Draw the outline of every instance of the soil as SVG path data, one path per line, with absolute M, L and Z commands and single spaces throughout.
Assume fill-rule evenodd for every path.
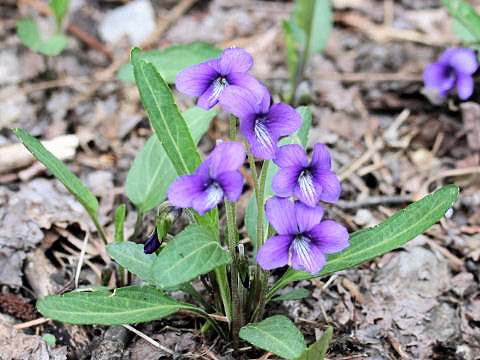
M 330 276 L 292 284 L 280 293 L 307 288 L 311 295 L 299 301 L 273 302 L 267 306 L 267 315 L 284 314 L 297 324 L 310 344 L 330 325 L 334 327 L 334 336 L 327 355 L 328 359 L 480 359 L 480 90 L 466 102 L 460 102 L 455 93 L 440 101 L 432 91 L 423 87 L 422 70 L 447 48 L 460 43 L 450 27 L 450 18 L 438 1 L 386 0 L 332 0 L 334 11 L 334 29 L 325 52 L 311 56 L 297 101 L 308 105 L 314 114 L 309 146 L 321 141 L 330 148 L 334 169 L 343 182 L 340 202 L 326 207 L 326 217 L 343 223 L 351 232 L 377 224 L 415 200 L 446 184 L 455 183 L 461 188 L 460 197 L 447 217 L 401 248 L 355 268 Z M 78 284 L 97 286 L 111 261 L 84 210 L 52 175 L 15 145 L 18 141 L 10 128 L 19 127 L 41 139 L 55 139 L 59 155 L 99 199 L 100 222 L 107 228 L 107 236 L 112 239 L 114 211 L 119 204 L 127 203 L 126 236 L 131 236 L 135 223 L 135 209 L 125 196 L 124 186 L 130 164 L 152 132 L 135 86 L 116 77 L 119 61 L 126 60 L 133 45 L 126 36 L 110 44 L 101 40 L 100 27 L 109 12 L 131 1 L 72 0 L 65 26 L 69 40 L 68 48 L 56 57 L 45 58 L 22 45 L 16 35 L 16 22 L 22 18 L 34 19 L 47 34 L 55 24 L 46 11 L 47 0 L 4 1 L 0 2 L 0 221 L 0 359 L 277 359 L 273 355 L 244 343 L 234 353 L 232 344 L 223 342 L 212 332 L 200 333 L 203 320 L 180 313 L 134 327 L 175 353 L 171 355 L 122 327 L 74 326 L 41 318 L 34 308 L 36 298 L 71 289 L 85 233 L 92 232 Z M 224 48 L 234 45 L 247 49 L 256 61 L 251 72 L 268 86 L 276 103 L 289 86 L 281 21 L 288 18 L 294 3 L 290 1 L 224 0 L 196 1 L 174 16 L 180 1 L 152 0 L 156 36 L 143 41 L 144 48 L 161 49 L 175 44 L 202 41 Z M 199 147 L 202 154 L 210 152 L 216 138 L 228 136 L 228 115 L 220 110 Z M 195 100 L 173 91 L 181 110 L 193 106 Z M 244 212 L 252 190 L 247 185 L 238 206 L 240 213 Z M 147 236 L 153 225 L 153 214 L 148 214 L 141 232 Z M 56 345 L 47 345 L 42 335 L 55 334 Z M 248 247 L 248 238 L 242 222 L 240 233 Z M 273 271 L 271 280 L 279 278 L 285 269 Z

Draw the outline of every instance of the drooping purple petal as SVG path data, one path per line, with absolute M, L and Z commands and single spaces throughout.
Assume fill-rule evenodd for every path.
M 220 101 L 222 105 L 228 112 L 241 119 L 244 119 L 257 113 L 257 110 L 259 106 L 260 99 L 254 97 L 253 93 L 243 87 L 232 85 L 224 89 L 220 95 Z
M 321 252 L 319 248 L 313 244 L 311 240 L 307 238 L 298 236 L 292 243 L 291 250 L 292 248 L 292 256 L 291 260 L 293 268 L 297 270 L 302 270 L 310 272 L 313 275 L 317 274 L 323 267 L 326 263 L 326 259 L 325 255 Z
M 155 228 L 154 232 L 149 239 L 145 242 L 144 247 L 144 253 L 147 254 L 151 254 L 155 252 L 161 245 L 161 242 L 159 241 L 157 229 Z M 162 241 L 163 243 L 163 238 Z
M 192 202 L 191 207 L 197 211 L 201 215 L 205 214 L 205 213 L 213 208 L 217 205 L 222 201 L 224 196 L 224 192 L 221 186 L 217 182 L 213 181 L 208 187 L 204 189 L 204 191 L 196 195 Z
M 210 85 L 199 97 L 196 105 L 203 109 L 208 111 L 218 103 L 220 94 L 221 94 L 222 90 L 228 86 L 228 84 L 223 82 L 222 78 L 218 77 L 212 81 Z
M 268 89 L 257 79 L 253 76 L 247 73 L 234 72 L 225 76 L 227 81 L 229 85 L 234 85 L 242 87 L 248 90 L 253 93 L 254 97 L 258 99 L 263 99 L 266 91 L 268 94 Z
M 216 177 L 216 181 L 219 183 L 228 199 L 231 202 L 236 202 L 241 195 L 243 188 L 244 179 L 242 174 L 238 171 L 231 171 L 229 172 L 222 172 Z
M 321 252 L 326 254 L 335 253 L 345 249 L 349 246 L 349 241 L 348 243 L 349 236 L 348 232 L 346 228 L 340 224 L 334 221 L 330 220 L 326 220 L 321 222 L 312 228 L 310 232 L 310 235 L 315 245 Z
M 274 161 L 276 165 L 282 168 L 293 166 L 300 167 L 306 167 L 308 164 L 308 159 L 304 149 L 300 145 L 294 144 L 286 145 L 280 147 L 277 152 Z
M 331 168 L 331 160 L 329 152 L 327 146 L 321 143 L 316 143 L 314 146 L 311 163 L 311 166 L 315 168 L 316 169 L 321 169 L 330 170 Z
M 300 114 L 292 107 L 284 103 L 277 103 L 271 107 L 266 117 L 266 122 L 271 133 L 276 137 L 286 136 L 292 134 L 300 129 L 302 121 Z
M 268 220 L 278 234 L 283 235 L 296 234 L 297 230 L 297 227 L 295 215 L 294 203 L 287 198 L 281 198 L 276 196 L 269 199 L 266 203 L 266 216 Z
M 268 270 L 284 266 L 288 264 L 289 256 L 289 249 L 294 236 L 288 235 L 278 235 L 272 237 L 268 239 L 262 247 L 258 251 L 256 259 L 258 263 L 263 269 Z
M 476 55 L 474 51 L 470 49 L 464 48 L 458 48 L 452 53 L 449 59 L 449 64 L 454 68 L 456 72 L 469 75 L 475 73 L 478 68 L 478 64 Z
M 199 176 L 195 175 L 185 175 L 178 178 L 169 186 L 168 193 L 168 200 L 172 205 L 183 208 L 187 208 L 192 206 L 192 200 L 197 196 L 203 192 L 204 183 L 203 179 Z
M 471 75 L 467 75 L 459 74 L 456 84 L 458 95 L 461 100 L 465 100 L 467 99 L 472 95 L 474 87 L 474 83 L 473 79 Z
M 423 76 L 424 83 L 427 88 L 438 88 L 444 83 L 445 79 L 445 75 L 448 71 L 448 65 L 439 62 L 435 62 L 430 64 L 424 69 Z
M 319 200 L 330 203 L 334 203 L 339 199 L 341 192 L 341 184 L 336 174 L 328 170 L 315 169 L 312 173 L 313 173 L 314 182 L 320 185 L 322 189 L 319 198 Z
M 320 199 L 322 191 L 322 187 L 320 183 L 316 181 L 314 177 L 311 172 L 307 171 L 302 174 L 301 173 L 295 186 L 294 193 L 297 198 L 302 202 L 311 207 L 315 207 Z
M 214 68 L 212 68 L 207 62 L 191 66 L 184 69 L 177 74 L 175 81 L 175 85 L 177 90 L 182 93 L 186 94 L 190 96 L 199 96 L 205 92 L 209 87 L 213 81 L 218 75 Z
M 222 75 L 226 75 L 230 73 L 235 72 L 245 73 L 250 70 L 253 65 L 253 59 L 251 55 L 243 49 L 241 48 L 232 47 L 224 50 L 221 55 L 220 60 L 220 72 Z
M 273 159 L 277 151 L 277 147 L 278 137 L 275 137 L 270 131 L 266 124 L 261 121 L 256 115 L 243 119 L 240 125 L 240 129 L 249 144 L 252 154 L 257 157 L 267 160 Z
M 210 160 L 210 164 L 211 176 L 216 179 L 220 173 L 238 170 L 245 160 L 246 156 L 246 153 L 244 145 L 240 143 L 232 141 L 222 142 L 216 145 L 209 158 Z
M 314 226 L 320 223 L 324 214 L 323 208 L 319 205 L 314 207 L 310 207 L 306 205 L 299 201 L 295 201 L 295 210 L 296 220 L 298 227 L 300 233 L 307 232 L 311 230 Z
M 293 196 L 293 193 L 298 180 L 298 176 L 302 170 L 302 167 L 296 166 L 291 166 L 279 170 L 273 178 L 271 187 L 277 196 L 284 197 L 288 197 Z

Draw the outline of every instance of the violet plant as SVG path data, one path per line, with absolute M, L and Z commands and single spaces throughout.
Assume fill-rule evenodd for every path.
M 332 170 L 329 151 L 324 144 L 315 143 L 309 163 L 306 148 L 312 115 L 307 107 L 294 108 L 284 103 L 271 104 L 272 97 L 261 82 L 246 72 L 252 66 L 250 54 L 239 48 L 226 49 L 219 57 L 185 68 L 176 77 L 176 89 L 199 97 L 199 104 L 209 111 L 195 107 L 180 114 L 170 88 L 152 63 L 144 58 L 140 49 L 135 47 L 130 55 L 138 91 L 155 133 L 135 159 L 127 179 L 127 194 L 137 209 L 139 229 L 145 212 L 158 208 L 153 232 L 143 244 L 124 240 L 123 231 L 126 207 L 123 203 L 115 212 L 115 237 L 110 240 L 97 217 L 98 201 L 72 172 L 35 139 L 20 129 L 13 129 L 21 141 L 67 188 L 82 204 L 92 219 L 99 236 L 105 241 L 107 252 L 119 266 L 122 282 L 118 288 L 91 288 L 87 291 L 74 291 L 61 295 L 51 295 L 37 301 L 38 310 L 45 316 L 65 323 L 115 325 L 152 321 L 183 309 L 205 318 L 202 333 L 211 329 L 237 346 L 240 339 L 287 359 L 323 359 L 334 329 L 329 327 L 318 341 L 307 347 L 303 336 L 290 319 L 282 315 L 264 318 L 267 304 L 274 299 L 298 299 L 306 295 L 288 294 L 275 298 L 278 291 L 292 282 L 324 276 L 355 266 L 396 248 L 423 232 L 440 219 L 456 200 L 459 188 L 450 184 L 402 210 L 379 225 L 350 234 L 340 220 L 324 219 L 324 205 L 338 201 L 341 189 L 340 181 Z M 216 112 L 211 107 L 217 102 L 230 113 L 230 141 L 218 141 L 203 162 L 196 146 Z M 244 190 L 244 179 L 241 170 L 247 157 L 255 191 L 249 202 L 244 221 L 251 245 L 240 239 L 237 223 L 236 203 Z M 187 217 L 189 225 L 177 234 L 170 234 L 170 226 L 180 216 Z M 167 294 L 172 291 L 182 291 L 190 295 L 191 303 L 179 302 Z M 145 282 L 145 286 L 129 286 L 125 271 L 130 272 Z M 219 209 L 226 212 L 227 228 L 219 228 Z M 270 276 L 269 270 L 277 269 L 277 276 Z M 261 161 L 261 172 L 257 174 L 257 161 Z M 194 279 L 201 276 L 204 287 Z M 243 136 L 237 135 L 238 121 Z

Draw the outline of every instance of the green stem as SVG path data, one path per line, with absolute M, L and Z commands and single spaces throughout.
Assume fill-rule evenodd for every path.
M 182 307 L 183 310 L 190 311 L 198 314 L 205 318 L 205 319 L 211 323 L 218 333 L 219 334 L 225 339 L 227 339 L 225 334 L 221 327 L 219 326 L 218 322 L 211 317 L 208 313 L 203 310 L 192 305 L 187 303 L 181 303 Z
M 95 217 L 94 219 L 92 216 L 92 219 L 97 230 L 105 245 L 108 244 L 105 233 L 103 228 L 98 221 L 99 220 Z
M 255 195 L 256 197 L 257 203 L 258 205 L 259 189 L 259 185 L 254 156 L 252 155 L 248 142 L 245 143 L 245 144 L 247 152 L 247 155 L 251 172 L 254 184 Z
M 290 104 L 295 106 L 296 91 L 300 82 L 304 79 L 304 75 L 310 49 L 311 33 L 311 25 L 306 35 L 306 43 L 304 51 L 301 54 L 299 64 L 298 64 L 296 73 L 294 86 L 292 90 L 291 100 Z
M 134 229 L 134 233 L 130 236 L 129 241 L 137 242 L 137 239 L 142 225 L 143 217 L 143 213 L 141 212 L 137 209 L 137 217 Z
M 231 115 L 230 120 L 230 127 L 229 131 L 230 139 L 233 141 L 237 140 L 236 139 L 236 128 L 237 118 L 233 115 Z

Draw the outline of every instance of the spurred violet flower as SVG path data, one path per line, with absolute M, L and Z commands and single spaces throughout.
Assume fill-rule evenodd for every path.
M 331 159 L 327 147 L 321 143 L 315 143 L 312 158 L 309 165 L 308 160 L 305 150 L 299 145 L 293 144 L 280 147 L 274 160 L 275 164 L 281 168 L 272 180 L 272 189 L 279 197 L 289 197 L 294 195 L 302 202 L 311 207 L 315 207 L 319 200 L 331 203 L 336 202 L 339 198 L 341 190 L 341 185 L 339 180 L 335 174 L 331 171 Z
M 149 239 L 145 242 L 144 247 L 144 253 L 147 254 L 151 254 L 155 252 L 161 245 L 161 242 L 159 241 L 157 229 L 156 227 L 153 233 Z M 163 238 L 162 241 L 163 243 Z
M 216 145 L 209 157 L 199 166 L 193 175 L 185 175 L 178 178 L 171 184 L 168 190 L 168 200 L 172 205 L 183 208 L 193 208 L 202 215 L 214 207 L 222 201 L 225 195 L 231 203 L 237 201 L 242 192 L 243 186 L 243 176 L 238 170 L 245 160 L 246 156 L 244 145 L 236 142 L 223 142 Z
M 279 103 L 270 107 L 270 95 L 266 87 L 262 85 L 264 91 L 259 95 L 238 86 L 231 86 L 225 89 L 220 96 L 220 101 L 225 109 L 242 120 L 240 125 L 240 129 L 249 143 L 253 155 L 266 160 L 274 158 L 278 149 L 277 145 L 278 139 L 282 136 L 286 136 L 292 134 L 300 128 L 302 120 L 300 115 L 290 106 L 284 103 Z
M 294 202 L 286 198 L 273 197 L 266 202 L 266 215 L 270 223 L 279 234 L 269 238 L 257 253 L 257 261 L 263 269 L 268 270 L 284 266 L 290 263 L 294 269 L 307 271 L 315 275 L 322 269 L 326 262 L 325 254 L 338 252 L 348 247 L 349 234 L 345 227 L 331 220 L 321 221 L 323 216 L 323 208 L 319 205 L 312 208 L 298 201 Z
M 177 74 L 175 81 L 176 87 L 179 92 L 192 96 L 199 96 L 197 105 L 203 109 L 208 110 L 217 104 L 219 100 L 219 96 L 226 87 L 233 85 L 244 87 L 255 93 L 261 93 L 263 85 L 253 76 L 247 73 L 253 65 L 253 57 L 241 48 L 229 48 L 224 50 L 219 58 L 212 59 L 200 64 L 194 65 L 184 69 Z
M 424 82 L 426 87 L 437 89 L 439 98 L 445 97 L 449 91 L 456 86 L 459 98 L 463 100 L 467 99 L 472 95 L 474 83 L 472 76 L 476 71 L 478 67 L 477 59 L 475 52 L 470 49 L 462 48 L 452 48 L 445 51 L 441 56 L 438 61 L 430 64 L 426 67 L 423 73 Z

